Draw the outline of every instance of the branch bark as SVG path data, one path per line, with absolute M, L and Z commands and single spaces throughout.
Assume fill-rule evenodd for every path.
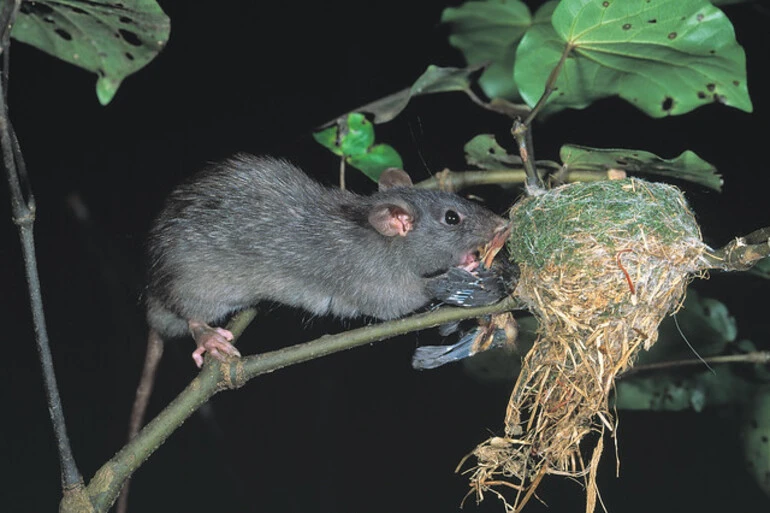
M 472 308 L 444 307 L 434 311 L 405 318 L 372 325 L 335 335 L 325 335 L 313 341 L 288 347 L 268 353 L 249 356 L 223 363 L 208 357 L 201 372 L 179 395 L 128 444 L 98 470 L 86 489 L 91 504 L 96 512 L 106 512 L 116 499 L 125 480 L 190 416 L 211 397 L 222 390 L 239 388 L 251 379 L 279 369 L 338 352 L 410 332 L 428 328 L 455 321 L 508 311 L 518 308 L 516 300 L 510 297 L 494 305 Z M 256 310 L 248 310 L 238 315 L 227 327 L 237 339 L 254 316 Z M 68 510 L 62 502 L 60 513 L 81 513 L 88 510 L 74 504 Z
M 764 227 L 742 237 L 737 237 L 722 248 L 710 251 L 704 255 L 704 268 L 714 268 L 729 271 L 745 271 L 756 265 L 759 260 L 770 256 L 770 227 Z
M 10 41 L 10 34 L 21 4 L 21 0 L 3 2 L 0 14 L 0 52 L 3 58 L 3 67 L 0 79 L 0 148 L 9 186 L 13 220 L 18 227 L 24 263 L 37 349 L 41 364 L 48 407 L 53 427 L 60 461 L 61 479 L 64 494 L 68 499 L 77 496 L 82 498 L 83 482 L 74 459 L 68 437 L 49 345 L 36 260 L 33 230 L 36 211 L 35 201 L 20 146 L 9 117 L 7 101 Z

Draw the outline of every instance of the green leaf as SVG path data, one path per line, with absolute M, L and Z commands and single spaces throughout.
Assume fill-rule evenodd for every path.
M 353 113 L 348 115 L 340 131 L 339 144 L 342 153 L 346 156 L 357 155 L 365 153 L 374 142 L 375 138 L 373 125 L 363 114 L 357 113 Z
M 553 12 L 551 27 L 535 24 L 523 38 L 517 51 L 514 76 L 524 100 L 533 106 L 543 93 L 547 78 L 559 61 L 563 50 L 569 45 L 572 49 L 556 83 L 557 88 L 547 104 L 551 112 L 565 108 L 583 108 L 601 98 L 617 95 L 632 103 L 652 117 L 681 114 L 710 103 L 721 103 L 749 112 L 753 109 L 748 95 L 744 51 L 736 41 L 733 26 L 724 14 L 706 0 L 563 0 Z
M 414 83 L 411 87 L 372 102 L 356 109 L 356 111 L 369 113 L 374 115 L 374 123 L 379 124 L 387 122 L 396 117 L 408 104 L 412 97 L 420 95 L 457 91 L 471 91 L 471 76 L 484 67 L 480 65 L 465 68 L 439 67 L 431 64 L 426 70 Z
M 466 161 L 469 165 L 476 166 L 482 169 L 498 169 L 502 167 L 510 167 L 513 165 L 521 165 L 521 157 L 514 155 L 509 155 L 505 149 L 497 143 L 493 134 L 479 134 L 471 139 L 464 147 L 466 157 Z
M 373 181 L 377 182 L 381 174 L 385 169 L 393 167 L 403 170 L 403 162 L 397 151 L 392 147 L 386 144 L 378 144 L 371 147 L 366 153 L 350 156 L 347 160 L 350 164 L 360 170 Z
M 703 358 L 724 353 L 729 344 L 735 343 L 738 330 L 736 321 L 725 305 L 716 299 L 701 297 L 694 289 L 690 288 L 682 307 L 675 317 L 666 317 L 658 329 L 658 341 L 647 351 L 641 352 L 636 360 L 636 365 L 675 360 L 697 358 L 687 341 L 694 347 L 696 352 Z
M 699 184 L 720 192 L 723 182 L 715 167 L 702 159 L 696 154 L 689 150 L 684 152 L 674 159 L 664 159 L 652 153 L 639 150 L 621 149 L 601 149 L 591 148 L 575 145 L 563 145 L 560 151 L 560 157 L 564 165 L 570 170 L 599 171 L 603 172 L 612 169 L 619 169 L 633 173 L 651 174 L 684 180 Z
M 338 135 L 339 129 L 336 124 L 320 131 L 313 132 L 312 137 L 320 144 L 336 155 L 341 156 L 344 154 L 338 144 Z
M 765 279 L 770 279 L 770 257 L 761 260 L 748 271 L 749 273 L 754 274 L 761 277 Z
M 339 120 L 334 126 L 315 132 L 313 136 L 317 142 L 339 156 L 343 156 L 348 163 L 361 171 L 368 177 L 377 182 L 382 171 L 390 167 L 403 168 L 403 162 L 397 151 L 391 146 L 384 144 L 374 145 L 375 137 L 373 124 L 361 113 L 351 113 Z
M 618 409 L 664 411 L 678 411 L 691 409 L 699 412 L 708 406 L 721 406 L 743 402 L 755 387 L 734 374 L 730 368 L 720 368 L 718 375 L 706 370 L 693 375 L 653 373 L 645 378 L 622 379 L 617 383 L 615 405 Z
M 19 41 L 29 44 L 62 60 L 98 74 L 96 89 L 98 99 L 103 106 L 111 101 L 124 78 L 145 66 L 162 50 L 169 38 L 170 20 L 154 0 L 105 0 L 98 2 L 71 0 L 41 0 L 23 2 L 11 35 Z
M 531 24 L 532 20 L 529 8 L 522 2 L 518 0 L 503 2 L 493 1 L 468 1 L 456 8 L 447 8 L 442 12 L 441 22 L 451 25 L 450 45 L 460 50 L 470 65 L 492 62 L 480 77 L 479 83 L 487 96 L 491 98 L 500 97 L 515 101 L 521 99 L 513 80 L 513 69 L 517 44 Z
M 639 374 L 620 379 L 617 384 L 616 407 L 623 409 L 677 410 L 692 409 L 700 412 L 704 407 L 742 402 L 752 388 L 751 384 L 733 373 L 726 367 L 720 368 L 718 373 L 713 373 L 703 365 L 697 373 L 677 371 Z M 737 329 L 736 321 L 724 304 L 714 299 L 700 297 L 694 289 L 689 289 L 682 309 L 673 317 L 666 318 L 660 326 L 658 340 L 649 351 L 640 353 L 635 364 L 640 365 L 697 358 L 694 351 L 701 357 L 723 354 L 729 345 L 736 345 Z
M 745 408 L 741 427 L 742 441 L 747 470 L 754 478 L 766 495 L 770 495 L 770 445 L 768 441 L 770 437 L 770 386 L 765 386 L 756 390 L 751 401 Z
M 313 133 L 314 139 L 320 144 L 330 150 L 334 154 L 347 157 L 353 155 L 357 155 L 365 153 L 374 142 L 374 129 L 372 123 L 362 114 L 355 112 L 349 114 L 345 117 L 339 119 L 335 125 Z

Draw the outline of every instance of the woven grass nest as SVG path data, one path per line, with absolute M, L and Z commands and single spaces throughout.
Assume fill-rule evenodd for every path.
M 639 350 L 650 348 L 657 340 L 657 329 L 663 318 L 680 307 L 689 280 L 705 266 L 702 259 L 707 247 L 702 241 L 699 226 L 677 187 L 632 178 L 565 185 L 519 201 L 510 212 L 514 233 L 508 244 L 512 261 L 518 263 L 521 274 L 514 294 L 539 320 L 538 338 L 524 361 L 507 408 L 504 436 L 492 437 L 472 451 L 477 464 L 469 470 L 472 490 L 480 501 L 488 491 L 501 497 L 508 511 L 521 511 L 545 475 L 553 474 L 584 479 L 587 497 L 586 511 L 593 511 L 597 500 L 596 475 L 605 430 L 614 431 L 616 424 L 608 401 L 616 375 L 630 369 Z M 512 502 L 510 493 L 501 493 L 506 488 L 514 490 Z

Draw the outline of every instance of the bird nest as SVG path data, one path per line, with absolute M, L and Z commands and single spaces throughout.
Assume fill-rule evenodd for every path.
M 472 489 L 480 501 L 488 490 L 499 495 L 509 511 L 519 511 L 532 496 L 544 475 L 553 474 L 585 479 L 588 511 L 593 511 L 598 495 L 595 478 L 605 430 L 614 431 L 616 423 L 608 401 L 616 376 L 630 368 L 640 349 L 648 349 L 657 341 L 657 328 L 664 317 L 680 308 L 689 279 L 701 268 L 700 259 L 708 248 L 702 241 L 699 227 L 679 190 L 675 186 L 632 179 L 566 185 L 519 201 L 510 212 L 514 232 L 508 244 L 511 258 L 519 267 L 521 273 L 514 295 L 539 319 L 536 343 L 526 356 L 507 408 L 504 436 L 492 437 L 472 451 L 477 463 L 470 471 Z M 502 486 L 516 490 L 512 505 L 500 491 Z M 592 450 L 580 450 L 591 439 Z

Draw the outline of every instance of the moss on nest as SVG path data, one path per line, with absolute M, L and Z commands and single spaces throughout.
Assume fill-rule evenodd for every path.
M 577 183 L 556 188 L 542 195 L 528 197 L 514 205 L 510 215 L 515 236 L 510 238 L 508 247 L 513 261 L 541 268 L 548 262 L 555 265 L 582 266 L 586 258 L 591 258 L 591 254 L 586 254 L 579 248 L 595 244 L 612 248 L 642 238 L 649 234 L 654 235 L 663 244 L 673 244 L 689 238 L 700 239 L 700 230 L 679 189 L 668 184 L 654 183 L 630 178 L 586 183 Z

